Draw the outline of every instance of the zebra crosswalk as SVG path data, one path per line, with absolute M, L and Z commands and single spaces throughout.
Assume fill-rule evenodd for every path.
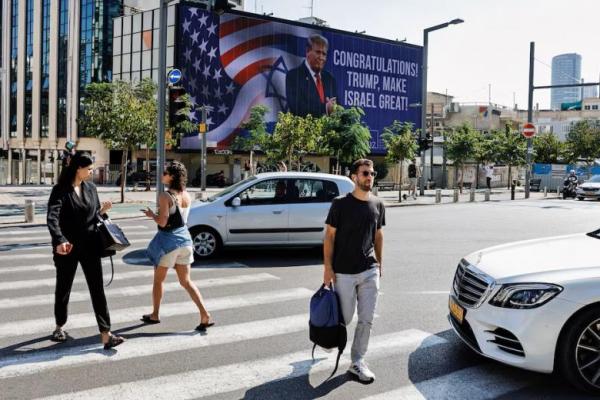
M 320 398 L 381 400 L 392 399 L 471 399 L 503 397 L 528 386 L 531 380 L 521 373 L 506 375 L 495 373 L 495 364 L 474 357 L 467 363 L 452 362 L 452 356 L 469 354 L 453 335 L 406 326 L 398 330 L 378 324 L 389 316 L 378 317 L 370 342 L 368 360 L 380 379 L 373 385 L 365 386 L 353 381 L 343 372 L 348 366 L 354 324 L 350 325 L 348 344 L 336 376 L 327 380 L 335 362 L 335 354 L 317 350 L 313 361 L 308 336 L 308 303 L 318 283 L 318 272 L 313 280 L 306 281 L 289 268 L 250 267 L 241 262 L 220 260 L 195 264 L 190 275 L 203 294 L 208 309 L 217 323 L 204 334 L 193 330 L 199 318 L 197 309 L 180 285 L 174 272 L 168 273 L 160 314 L 161 324 L 144 326 L 138 319 L 151 310 L 153 268 L 146 262 L 131 264 L 131 260 L 144 261 L 143 253 L 136 251 L 132 258 L 126 251 L 115 259 L 114 283 L 105 290 L 110 309 L 112 329 L 129 340 L 115 349 L 105 351 L 100 343 L 85 281 L 79 269 L 70 296 L 70 311 L 66 327 L 71 339 L 62 344 L 50 343 L 49 335 L 53 328 L 54 268 L 49 248 L 34 246 L 49 241 L 40 228 L 35 232 L 12 228 L 0 231 L 0 246 L 8 236 L 12 242 L 31 246 L 28 250 L 0 250 L 0 399 L 271 399 L 299 399 Z M 142 249 L 154 233 L 152 227 L 140 225 L 140 220 L 120 223 L 126 234 L 136 231 L 137 249 Z M 413 378 L 415 368 L 432 358 L 449 359 L 445 373 Z

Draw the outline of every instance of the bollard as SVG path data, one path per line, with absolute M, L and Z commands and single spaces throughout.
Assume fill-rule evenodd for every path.
M 455 203 L 459 201 L 459 191 L 458 189 L 454 189 L 453 198 L 453 202 L 455 202 Z
M 547 187 L 544 187 L 544 198 L 548 197 L 547 196 Z
M 490 201 L 490 197 L 491 191 L 490 189 L 486 189 L 485 193 L 485 197 L 484 200 L 486 201 Z
M 439 204 L 440 202 L 441 204 L 441 189 L 436 189 L 435 194 L 435 202 Z
M 35 212 L 35 205 L 34 201 L 30 200 L 26 200 L 25 203 L 25 222 L 28 223 L 34 222 Z
M 560 197 L 560 189 L 558 186 L 556 190 L 557 194 L 557 197 L 561 198 Z
M 470 200 L 468 201 L 473 202 L 475 201 L 475 188 L 471 188 L 470 191 Z

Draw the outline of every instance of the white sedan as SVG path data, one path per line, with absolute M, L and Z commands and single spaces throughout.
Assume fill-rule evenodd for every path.
M 322 244 L 326 217 L 332 200 L 336 197 L 353 191 L 354 183 L 347 177 L 327 174 L 295 172 L 276 172 L 256 175 L 240 182 L 209 198 L 207 202 L 195 203 L 191 208 L 187 224 L 193 240 L 196 258 L 209 258 L 218 254 L 225 246 L 316 246 Z
M 504 363 L 530 370 L 546 373 L 560 371 L 572 384 L 584 390 L 600 394 L 600 258 L 594 255 L 600 247 L 600 230 L 591 233 L 539 239 L 502 245 L 475 252 L 461 260 L 456 271 L 449 300 L 449 320 L 454 330 L 467 345 L 480 354 Z
M 577 187 L 576 191 L 576 195 L 578 200 L 582 200 L 588 198 L 599 200 L 600 198 L 600 175 L 593 175 L 590 179 L 586 181 L 582 184 Z

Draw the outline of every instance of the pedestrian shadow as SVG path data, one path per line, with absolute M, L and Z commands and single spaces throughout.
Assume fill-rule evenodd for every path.
M 319 358 L 314 361 L 311 359 L 300 361 L 290 364 L 293 368 L 288 377 L 284 377 L 255 387 L 248 390 L 241 399 L 246 400 L 278 399 L 295 400 L 307 400 L 325 397 L 334 390 L 346 383 L 353 380 L 348 373 L 339 374 L 315 386 L 310 382 L 309 373 L 313 366 L 326 358 Z
M 8 252 L 14 250 L 19 250 L 31 248 L 31 249 L 41 247 L 46 247 L 51 246 L 51 242 L 49 241 L 43 241 L 45 242 L 31 243 L 19 243 L 0 245 L 0 252 Z

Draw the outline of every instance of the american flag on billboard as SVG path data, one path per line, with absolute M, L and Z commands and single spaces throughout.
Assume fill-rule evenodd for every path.
M 267 122 L 275 122 L 278 111 L 287 111 L 285 95 L 285 76 L 287 71 L 298 66 L 304 59 L 306 39 L 312 34 L 320 32 L 308 28 L 234 14 L 218 15 L 199 8 L 181 5 L 179 17 L 178 59 L 182 72 L 182 85 L 190 96 L 194 107 L 190 115 L 192 122 L 199 122 L 201 117 L 200 106 L 211 106 L 213 110 L 208 113 L 207 122 L 208 133 L 207 142 L 217 142 L 219 147 L 225 147 L 239 131 L 239 127 L 248 118 L 251 107 L 260 104 L 266 105 L 270 111 L 267 116 Z M 194 134 L 181 139 L 181 147 L 188 149 L 199 149 L 201 144 L 198 136 Z

